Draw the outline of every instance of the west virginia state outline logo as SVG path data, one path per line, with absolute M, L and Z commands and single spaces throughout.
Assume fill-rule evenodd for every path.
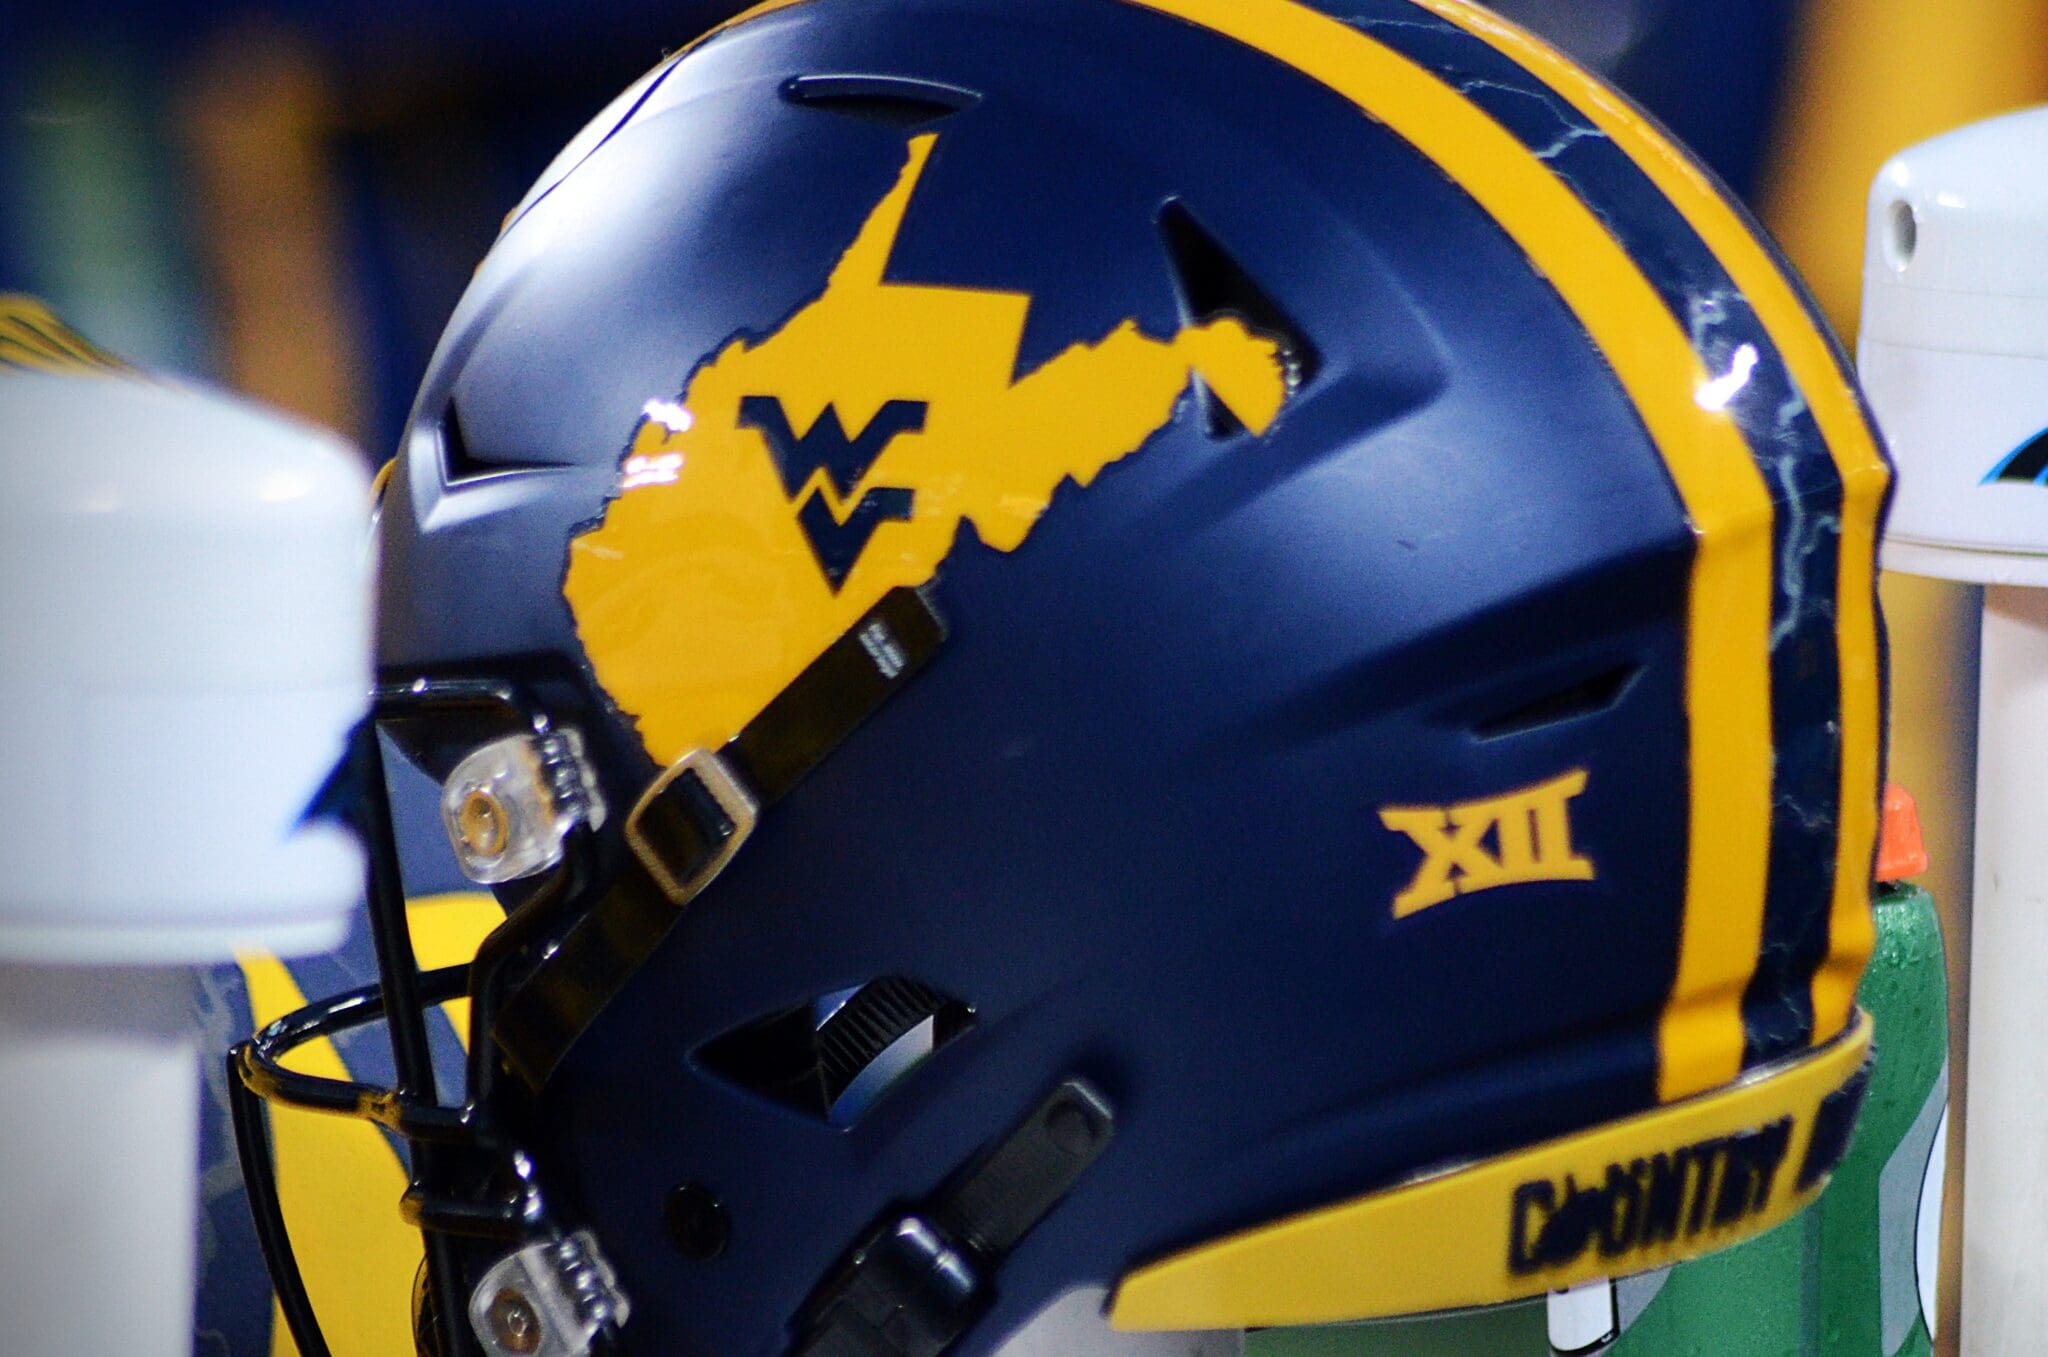
M 1228 314 L 1156 339 L 1128 319 L 1097 339 L 1079 341 L 1022 375 L 1015 366 L 1032 298 L 1028 293 L 919 284 L 885 277 L 899 232 L 938 139 L 925 133 L 909 140 L 904 167 L 832 270 L 823 291 L 758 341 L 736 336 L 695 370 L 679 398 L 651 400 L 622 460 L 618 486 L 599 523 L 571 542 L 564 592 L 595 675 L 660 764 L 724 743 L 892 588 L 928 583 L 968 522 L 983 545 L 1008 553 L 1022 544 L 1064 480 L 1087 488 L 1107 465 L 1136 451 L 1169 422 L 1194 376 L 1255 435 L 1268 430 L 1288 392 L 1280 345 Z

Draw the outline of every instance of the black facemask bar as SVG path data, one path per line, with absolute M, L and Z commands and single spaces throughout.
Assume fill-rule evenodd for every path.
M 409 1181 L 400 1211 L 426 1241 L 425 1283 L 440 1357 L 462 1357 L 478 1350 L 467 1328 L 461 1242 L 487 1241 L 502 1251 L 562 1236 L 562 1223 L 547 1209 L 530 1162 L 498 1119 L 500 1079 L 510 1071 L 528 1091 L 538 1091 L 569 1048 L 665 935 L 682 905 L 724 865 L 758 809 L 778 799 L 929 660 L 944 639 L 944 627 L 921 591 L 900 587 L 887 595 L 716 754 L 692 753 L 658 778 L 627 820 L 632 854 L 599 890 L 595 836 L 586 822 L 570 829 L 561 860 L 485 940 L 472 963 L 422 974 L 412 947 L 378 732 L 383 723 L 468 721 L 547 738 L 553 729 L 542 706 L 506 683 L 430 678 L 379 689 L 351 750 L 356 790 L 346 812 L 366 849 L 368 908 L 381 981 L 308 1006 L 279 1020 L 228 1053 L 229 1103 L 252 1214 L 284 1319 L 303 1357 L 330 1357 L 283 1222 L 265 1102 L 369 1120 L 403 1137 L 410 1151 Z M 282 1059 L 299 1045 L 371 1024 L 382 1017 L 390 1035 L 396 1078 L 389 1089 L 288 1070 Z M 440 1102 L 428 1039 L 427 1009 L 466 994 L 471 1004 L 462 1101 L 453 1107 Z
M 327 1357 L 329 1352 L 298 1268 L 284 1221 L 263 1103 L 356 1117 L 388 1128 L 407 1142 L 410 1166 L 401 1215 L 422 1231 L 440 1350 L 449 1357 L 473 1351 L 455 1243 L 465 1237 L 516 1246 L 555 1232 L 528 1163 L 497 1125 L 493 1111 L 500 1068 L 489 1037 L 512 970 L 506 964 L 563 924 L 593 876 L 588 830 L 573 830 L 562 861 L 484 942 L 474 962 L 421 974 L 411 943 L 378 733 L 380 723 L 439 718 L 478 719 L 545 737 L 551 729 L 546 713 L 508 685 L 468 680 L 424 680 L 376 691 L 371 717 L 358 728 L 351 753 L 356 795 L 347 815 L 363 842 L 367 859 L 367 900 L 381 982 L 314 1003 L 273 1023 L 228 1053 L 230 1111 L 251 1209 L 282 1314 L 303 1357 Z M 389 1031 L 396 1078 L 388 1089 L 286 1069 L 284 1056 L 306 1043 L 381 1021 Z M 466 995 L 471 1001 L 463 1099 L 456 1107 L 440 1103 L 427 1032 L 428 1010 Z

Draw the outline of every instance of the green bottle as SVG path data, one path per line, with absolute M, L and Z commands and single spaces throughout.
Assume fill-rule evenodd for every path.
M 1603 1357 L 1930 1357 L 1948 1091 L 1946 977 L 1938 917 L 1930 894 L 1909 884 L 1879 886 L 1876 894 L 1877 946 L 1858 998 L 1875 1019 L 1879 1054 L 1853 1144 L 1826 1191 L 1811 1209 L 1767 1234 L 1706 1259 L 1553 1298 L 1479 1310 L 1367 1324 L 1262 1331 L 1248 1336 L 1245 1357 L 1545 1357 L 1596 1353 Z

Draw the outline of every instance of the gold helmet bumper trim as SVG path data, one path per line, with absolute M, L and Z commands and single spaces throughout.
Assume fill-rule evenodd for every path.
M 1120 1284 L 1110 1312 L 1114 1327 L 1127 1330 L 1213 1329 L 1328 1323 L 1493 1304 L 1609 1277 L 1651 1270 L 1739 1243 L 1787 1220 L 1819 1195 L 1845 1148 L 1860 1103 L 1872 1041 L 1872 1021 L 1859 1010 L 1848 1029 L 1826 1046 L 1759 1068 L 1734 1084 L 1506 1156 L 1449 1170 L 1203 1244 L 1132 1272 Z

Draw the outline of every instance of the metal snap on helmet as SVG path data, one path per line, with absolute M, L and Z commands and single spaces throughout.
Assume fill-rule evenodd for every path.
M 1839 353 L 1744 213 L 1632 106 L 1533 38 L 1458 0 L 1350 0 L 1339 15 L 1289 0 L 801 0 L 763 5 L 668 60 L 592 124 L 515 211 L 457 311 L 425 381 L 381 507 L 380 728 L 438 778 L 457 855 L 510 909 L 473 966 L 416 975 L 375 796 L 367 804 L 385 985 L 321 1003 L 240 1048 L 242 1135 L 293 1332 L 318 1341 L 265 1180 L 259 1097 L 374 1116 L 414 1145 L 407 1209 L 429 1241 L 420 1325 L 429 1351 L 985 1357 L 1057 1314 L 1101 1315 L 1116 1332 L 1230 1330 L 1476 1305 L 1665 1264 L 1760 1233 L 1814 1197 L 1847 1143 L 1872 1035 L 1852 998 L 1870 947 L 1881 678 L 1872 548 L 1889 475 Z M 288 1046 L 390 1010 L 400 1085 L 373 1090 L 292 1073 Z M 435 1101 L 419 1007 L 468 994 L 471 1061 L 460 1104 Z

